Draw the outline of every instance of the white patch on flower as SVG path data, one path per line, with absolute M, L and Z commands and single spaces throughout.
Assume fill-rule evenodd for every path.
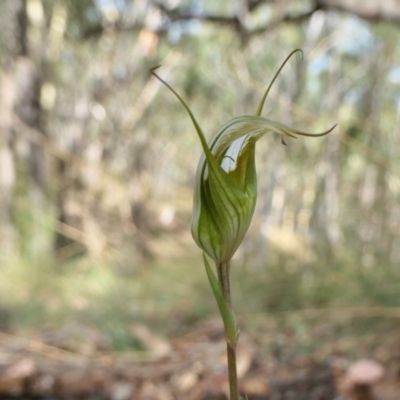
M 243 144 L 246 140 L 246 136 L 242 136 L 231 144 L 227 150 L 221 163 L 221 168 L 228 173 L 236 169 L 237 167 L 237 160 L 241 151 L 242 147 L 243 149 Z

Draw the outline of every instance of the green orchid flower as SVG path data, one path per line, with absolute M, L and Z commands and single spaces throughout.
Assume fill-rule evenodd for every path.
M 296 49 L 288 56 L 274 77 L 263 96 L 254 116 L 243 116 L 235 118 L 226 123 L 208 143 L 203 132 L 189 107 L 176 91 L 153 71 L 151 72 L 174 93 L 185 108 L 191 118 L 201 142 L 204 152 L 198 165 L 195 181 L 195 187 L 192 222 L 192 235 L 198 246 L 218 264 L 229 262 L 245 236 L 253 216 L 257 197 L 257 181 L 255 163 L 255 143 L 268 132 L 275 132 L 285 137 L 309 136 L 316 137 L 325 135 L 331 131 L 335 126 L 325 132 L 315 134 L 303 132 L 289 127 L 261 116 L 262 109 L 271 87 L 284 65 L 294 53 L 302 50 Z
M 174 93 L 187 111 L 195 127 L 204 151 L 197 168 L 195 183 L 192 222 L 192 235 L 199 247 L 204 250 L 203 257 L 206 271 L 223 321 L 227 348 L 228 371 L 231 400 L 239 400 L 239 394 L 236 363 L 236 349 L 239 333 L 231 303 L 230 286 L 230 261 L 243 239 L 251 222 L 257 200 L 257 182 L 255 162 L 255 146 L 257 141 L 268 132 L 274 132 L 282 135 L 282 143 L 284 137 L 295 138 L 299 136 L 310 136 L 315 137 L 327 135 L 335 126 L 325 132 L 313 134 L 300 131 L 261 116 L 262 109 L 271 87 L 283 67 L 292 55 L 300 50 L 296 49 L 288 56 L 272 80 L 261 100 L 255 115 L 234 118 L 225 124 L 208 143 L 203 132 L 189 107 L 176 91 L 153 71 L 151 72 Z M 214 273 L 204 253 L 208 254 L 215 262 L 218 278 Z

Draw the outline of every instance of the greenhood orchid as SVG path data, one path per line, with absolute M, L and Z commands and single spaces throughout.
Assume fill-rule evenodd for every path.
M 257 181 L 255 165 L 255 144 L 263 135 L 269 132 L 275 132 L 283 136 L 294 138 L 298 136 L 322 136 L 330 132 L 334 127 L 324 133 L 314 134 L 299 131 L 261 116 L 264 103 L 272 85 L 281 70 L 290 57 L 296 52 L 301 50 L 297 49 L 288 56 L 276 74 L 263 96 L 254 116 L 243 116 L 235 118 L 226 123 L 208 143 L 203 132 L 189 107 L 177 92 L 168 84 L 152 71 L 152 73 L 168 87 L 177 97 L 185 108 L 191 118 L 201 142 L 204 152 L 198 165 L 195 181 L 195 187 L 192 222 L 192 235 L 199 247 L 204 251 L 217 263 L 228 262 L 232 257 L 245 236 L 253 216 L 257 197 Z
M 239 333 L 231 303 L 230 286 L 230 261 L 243 239 L 251 222 L 257 200 L 257 181 L 255 163 L 255 144 L 265 133 L 274 132 L 282 135 L 282 143 L 284 137 L 310 136 L 315 137 L 322 136 L 330 132 L 335 126 L 325 132 L 314 134 L 303 132 L 289 127 L 261 116 L 262 109 L 271 87 L 283 67 L 290 57 L 299 50 L 294 50 L 286 59 L 275 75 L 263 96 L 255 114 L 251 116 L 243 116 L 232 119 L 224 125 L 208 143 L 203 132 L 189 107 L 176 91 L 153 71 L 151 72 L 173 92 L 185 108 L 193 123 L 201 142 L 203 153 L 197 168 L 195 183 L 192 222 L 192 235 L 199 247 L 204 251 L 203 257 L 207 275 L 223 320 L 226 340 L 230 391 L 232 400 L 239 400 L 236 363 L 236 349 Z M 204 253 L 215 261 L 218 279 L 214 273 Z

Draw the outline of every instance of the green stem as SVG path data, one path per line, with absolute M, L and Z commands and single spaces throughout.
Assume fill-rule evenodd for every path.
M 228 369 L 230 392 L 230 400 L 240 400 L 239 394 L 237 373 L 236 360 L 236 351 L 237 337 L 236 340 L 233 344 L 227 339 L 227 353 Z M 231 296 L 230 289 L 230 262 L 220 263 L 217 267 L 219 281 L 221 288 L 223 297 L 228 308 L 232 310 Z

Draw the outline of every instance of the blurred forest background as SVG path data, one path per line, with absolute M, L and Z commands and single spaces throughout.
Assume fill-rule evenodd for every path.
M 267 117 L 309 132 L 321 132 L 338 122 L 338 127 L 325 138 L 291 140 L 283 147 L 277 134 L 266 136 L 258 145 L 259 198 L 252 225 L 233 263 L 233 297 L 242 330 L 260 336 L 275 328 L 288 334 L 274 337 L 275 345 L 286 349 L 293 338 L 307 350 L 321 345 L 308 334 L 318 324 L 325 324 L 319 332 L 329 342 L 344 342 L 350 351 L 355 342 L 378 340 L 399 332 L 398 318 L 400 307 L 400 3 L 388 0 L 351 1 L 333 0 L 241 0 L 224 2 L 209 0 L 1 0 L 0 5 L 0 277 L 0 327 L 3 331 L 26 332 L 65 330 L 78 349 L 86 347 L 99 332 L 107 348 L 119 350 L 144 348 L 134 327 L 141 323 L 162 335 L 175 336 L 218 313 L 202 264 L 201 253 L 191 239 L 190 224 L 194 175 L 202 148 L 189 118 L 174 96 L 148 72 L 161 63 L 159 73 L 186 99 L 209 138 L 231 117 L 254 113 L 265 88 L 286 56 L 297 47 L 304 50 L 304 60 L 298 54 L 289 62 L 274 85 L 263 114 Z

